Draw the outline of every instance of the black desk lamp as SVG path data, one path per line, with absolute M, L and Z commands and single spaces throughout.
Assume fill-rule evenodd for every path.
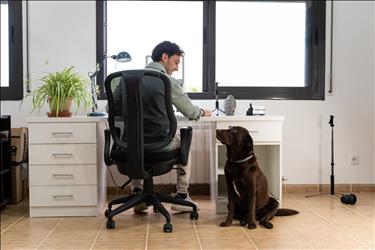
M 131 61 L 131 57 L 129 53 L 124 51 L 117 54 L 118 55 L 107 56 L 107 55 L 103 58 L 102 62 L 98 65 L 95 72 L 89 72 L 88 75 L 90 79 L 91 85 L 91 92 L 93 105 L 92 108 L 92 112 L 87 114 L 89 116 L 105 116 L 106 114 L 107 113 L 97 111 L 97 101 L 96 82 L 96 78 L 98 73 L 102 67 L 107 58 L 111 58 L 117 61 L 118 62 L 127 62 Z

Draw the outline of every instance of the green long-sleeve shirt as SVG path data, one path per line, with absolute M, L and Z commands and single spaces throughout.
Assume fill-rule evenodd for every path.
M 164 73 L 170 79 L 171 85 L 172 103 L 177 109 L 177 111 L 181 112 L 184 116 L 191 120 L 198 120 L 200 117 L 200 109 L 197 105 L 193 105 L 191 101 L 187 95 L 183 90 L 178 81 L 174 78 L 170 76 L 166 73 L 165 67 L 161 64 L 157 62 L 150 62 L 146 67 L 146 69 L 152 70 Z

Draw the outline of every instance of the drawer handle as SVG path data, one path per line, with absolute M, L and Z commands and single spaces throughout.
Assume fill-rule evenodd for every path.
M 55 137 L 72 137 L 73 135 L 73 133 L 71 132 L 52 132 L 52 135 Z
M 73 199 L 74 196 L 72 195 L 53 195 L 53 198 L 58 199 Z
M 52 175 L 56 178 L 73 178 L 74 175 L 72 174 L 54 174 Z
M 60 153 L 62 154 L 57 153 L 55 154 L 51 154 L 56 158 L 72 158 L 73 156 L 73 154 L 69 153 L 68 154 Z

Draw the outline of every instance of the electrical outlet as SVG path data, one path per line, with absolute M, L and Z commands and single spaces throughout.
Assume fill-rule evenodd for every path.
M 350 164 L 353 165 L 359 165 L 360 161 L 359 155 L 351 155 L 350 158 Z

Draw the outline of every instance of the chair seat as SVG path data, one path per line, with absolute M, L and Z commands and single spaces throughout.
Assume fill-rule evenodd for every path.
M 156 176 L 164 174 L 170 171 L 173 167 L 173 165 L 180 163 L 179 158 L 181 152 L 180 148 L 169 151 L 163 152 L 145 152 L 144 161 L 145 171 L 152 171 L 152 176 Z M 116 148 L 111 150 L 111 159 L 118 165 L 118 169 L 120 173 L 127 174 L 127 151 L 121 148 Z

